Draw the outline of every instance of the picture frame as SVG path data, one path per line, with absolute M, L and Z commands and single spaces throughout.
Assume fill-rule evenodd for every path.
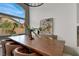
M 40 30 L 41 28 L 40 33 L 40 34 L 47 35 L 53 35 L 54 33 L 54 23 L 53 18 L 46 18 L 48 19 L 44 19 L 40 21 Z

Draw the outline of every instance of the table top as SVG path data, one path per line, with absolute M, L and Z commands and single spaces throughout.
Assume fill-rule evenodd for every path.
M 58 56 L 63 55 L 64 46 L 65 42 L 57 40 L 51 39 L 47 39 L 44 37 L 39 37 L 41 38 L 34 37 L 34 40 L 30 40 L 28 36 L 26 35 L 20 35 L 18 36 L 14 36 L 8 37 L 11 39 L 25 46 L 33 49 L 41 54 L 51 56 Z

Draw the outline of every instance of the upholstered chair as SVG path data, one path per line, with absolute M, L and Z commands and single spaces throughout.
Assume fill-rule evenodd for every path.
M 6 52 L 6 56 L 12 56 L 13 55 L 12 52 L 15 48 L 22 46 L 14 42 L 8 42 L 5 44 Z
M 5 56 L 6 56 L 6 52 L 5 45 L 7 42 L 11 42 L 13 40 L 8 39 L 5 39 L 1 40 L 2 51 L 2 55 Z

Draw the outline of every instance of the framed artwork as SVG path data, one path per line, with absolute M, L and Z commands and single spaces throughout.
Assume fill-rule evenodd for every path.
M 40 34 L 49 35 L 53 35 L 53 29 L 54 31 L 53 24 L 54 26 L 53 19 L 54 18 L 47 18 L 49 19 L 44 19 L 40 21 L 40 27 L 41 31 L 40 29 Z

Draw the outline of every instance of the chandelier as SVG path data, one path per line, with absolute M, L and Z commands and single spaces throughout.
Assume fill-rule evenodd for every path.
M 38 7 L 44 4 L 42 3 L 23 3 L 26 5 L 32 7 Z

